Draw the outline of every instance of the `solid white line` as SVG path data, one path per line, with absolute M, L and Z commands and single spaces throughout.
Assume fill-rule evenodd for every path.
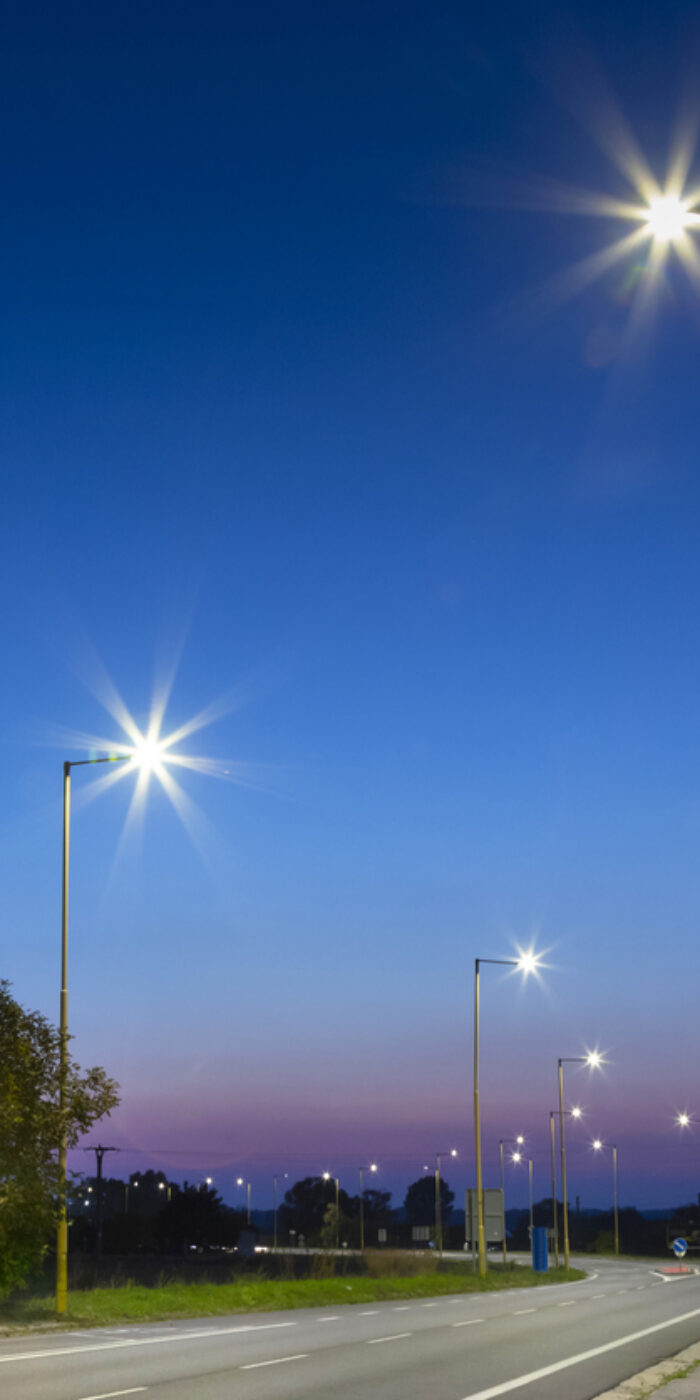
M 173 1334 L 134 1338 L 117 1341 L 39 1350 L 0 1356 L 0 1364 L 47 1358 L 113 1349 L 119 1349 L 200 1339 L 291 1327 L 298 1324 L 290 1321 L 273 1324 L 246 1325 L 224 1328 L 189 1331 Z
M 256 1363 L 248 1363 L 240 1367 L 240 1369 L 255 1369 L 284 1363 L 307 1358 L 309 1354 L 297 1354 L 288 1356 L 264 1361 Z
M 533 1313 L 537 1310 L 533 1307 L 528 1308 L 517 1310 L 512 1315 L 524 1315 L 528 1313 Z M 563 1304 L 559 1306 L 566 1306 L 569 1304 Z
M 133 1394 L 146 1391 L 148 1387 L 142 1386 L 127 1389 L 86 1397 L 82 1400 L 114 1400 L 114 1398 Z
M 484 1319 L 480 1318 L 479 1318 L 456 1322 L 450 1325 L 456 1327 L 460 1327 L 474 1325 L 483 1322 Z
M 370 1339 L 367 1343 L 368 1345 L 379 1344 L 405 1338 L 412 1336 L 411 1332 L 407 1332 L 400 1334 L 395 1334 L 391 1336 Z
M 497 1397 L 613 1350 L 632 1343 L 667 1328 L 700 1316 L 700 1307 L 690 1312 L 612 1341 L 573 1356 L 481 1391 L 472 1393 L 463 1400 L 493 1400 Z

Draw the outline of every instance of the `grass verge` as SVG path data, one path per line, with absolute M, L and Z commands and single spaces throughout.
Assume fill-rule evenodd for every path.
M 522 1267 L 511 1269 L 492 1267 L 483 1282 L 472 1271 L 431 1271 L 410 1276 L 317 1278 L 292 1280 L 249 1277 L 228 1283 L 184 1283 L 166 1279 L 156 1289 L 133 1284 L 70 1293 L 66 1317 L 57 1325 L 53 1297 L 19 1296 L 0 1313 L 0 1329 L 5 1335 L 30 1328 L 83 1327 L 134 1322 L 149 1322 L 355 1303 L 365 1303 L 538 1286 L 575 1281 L 586 1276 L 582 1270 L 551 1269 L 545 1276 Z

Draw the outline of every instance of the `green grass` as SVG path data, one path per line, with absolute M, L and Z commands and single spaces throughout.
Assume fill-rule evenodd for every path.
M 460 1271 L 433 1271 L 404 1276 L 291 1279 L 269 1279 L 259 1276 L 221 1284 L 166 1281 L 156 1289 L 133 1284 L 70 1293 L 68 1311 L 60 1326 L 81 1327 L 133 1322 L 150 1322 L 182 1318 L 221 1316 L 239 1313 L 395 1300 L 537 1286 L 572 1281 L 585 1277 L 583 1270 L 552 1269 L 546 1276 L 522 1267 L 505 1270 L 491 1267 L 485 1281 L 461 1267 Z M 57 1325 L 53 1297 L 19 1296 L 0 1313 L 0 1330 L 6 1333 Z

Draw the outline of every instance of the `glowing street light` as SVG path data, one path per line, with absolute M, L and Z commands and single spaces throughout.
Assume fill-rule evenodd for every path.
M 676 1121 L 677 1125 L 683 1129 L 684 1129 L 690 1126 L 691 1120 L 690 1115 L 686 1112 L 681 1112 L 677 1114 Z
M 505 1267 L 507 1264 L 506 1220 L 505 1203 L 505 1184 L 504 1161 L 504 1145 L 515 1143 L 517 1148 L 521 1146 L 526 1142 L 522 1134 L 512 1138 L 499 1139 L 499 1146 L 500 1182 L 501 1187 L 502 1201 L 502 1231 L 503 1239 L 502 1243 L 503 1251 L 503 1261 Z
M 520 952 L 518 958 L 500 959 L 475 959 L 474 1032 L 474 1060 L 473 1085 L 475 1149 L 476 1165 L 477 1220 L 479 1271 L 481 1278 L 486 1276 L 487 1262 L 484 1221 L 483 1179 L 479 1090 L 479 1033 L 480 1011 L 480 968 L 481 964 L 510 966 L 521 972 L 525 979 L 532 974 L 536 975 L 541 963 L 541 957 L 530 950 L 525 952 Z
M 448 1155 L 452 1158 L 456 1158 L 458 1155 L 457 1149 L 453 1148 L 446 1152 L 436 1153 L 435 1184 L 435 1224 L 436 1246 L 441 1256 L 443 1249 L 442 1217 L 441 1206 L 440 1175 L 441 1161 L 442 1157 Z
M 681 238 L 686 228 L 694 221 L 685 202 L 675 194 L 664 194 L 650 200 L 646 221 L 646 226 L 656 241 L 666 243 L 675 241 Z
M 527 1158 L 528 1166 L 529 1192 L 530 1237 L 531 1251 L 533 1243 L 534 1213 L 533 1182 L 533 1158 Z M 523 1155 L 520 1151 L 516 1151 L 511 1154 L 511 1161 L 516 1165 L 525 1159 Z
M 247 1224 L 251 1225 L 251 1182 L 246 1180 L 242 1177 L 238 1177 L 236 1180 L 236 1185 L 240 1187 L 246 1186 L 247 1196 Z
M 559 1268 L 559 1239 L 556 1176 L 555 1131 L 555 1120 L 558 1110 L 554 1110 L 549 1113 L 552 1192 L 552 1211 L 555 1266 Z M 582 1116 L 582 1109 L 578 1106 L 574 1106 L 566 1111 L 566 1115 L 578 1121 Z
M 564 1082 L 563 1067 L 564 1063 L 581 1063 L 592 1069 L 599 1068 L 605 1063 L 603 1056 L 597 1051 L 588 1051 L 586 1055 L 574 1057 L 560 1057 L 557 1062 L 558 1073 L 560 1135 L 562 1189 L 563 1203 L 564 1251 L 564 1266 L 568 1270 L 570 1258 L 569 1242 L 565 1144 L 564 1121 L 565 1116 L 564 1105 Z
M 363 1167 L 359 1167 L 360 1203 L 360 1209 L 359 1213 L 360 1223 L 360 1249 L 363 1253 L 365 1246 L 364 1225 L 364 1205 L 363 1182 Z M 371 1163 L 368 1168 L 370 1173 L 377 1173 L 378 1167 L 376 1163 Z
M 614 1244 L 615 1254 L 619 1256 L 620 1248 L 618 1204 L 618 1178 L 617 1155 L 617 1146 L 610 1144 L 610 1149 L 612 1153 L 613 1171 L 614 1206 Z M 592 1143 L 592 1147 L 595 1152 L 602 1152 L 606 1147 L 602 1139 L 596 1137 Z
M 336 1222 L 335 1235 L 335 1246 L 337 1252 L 339 1249 L 339 1224 L 340 1220 L 339 1197 L 339 1176 L 333 1178 L 330 1172 L 326 1171 L 322 1173 L 322 1179 L 327 1182 L 334 1181 L 335 1187 Z

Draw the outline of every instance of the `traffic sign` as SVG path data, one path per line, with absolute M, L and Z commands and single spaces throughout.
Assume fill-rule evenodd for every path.
M 685 1256 L 688 1247 L 687 1242 L 685 1239 L 679 1237 L 673 1241 L 671 1246 L 675 1256 L 681 1258 Z

